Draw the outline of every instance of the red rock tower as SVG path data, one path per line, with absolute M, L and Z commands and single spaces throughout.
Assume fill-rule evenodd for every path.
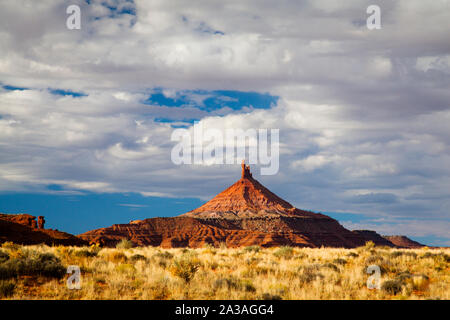
M 242 170 L 241 173 L 241 177 L 242 179 L 247 178 L 252 178 L 252 175 L 250 171 L 250 165 L 245 165 L 245 160 L 242 160 L 241 166 Z

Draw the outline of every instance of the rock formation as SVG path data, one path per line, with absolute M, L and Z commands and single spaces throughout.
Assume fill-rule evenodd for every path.
M 402 248 L 420 248 L 426 246 L 407 237 L 402 235 L 394 235 L 392 236 L 383 236 L 383 237 L 397 247 Z
M 230 247 L 257 245 L 265 247 L 284 245 L 306 247 L 344 247 L 349 248 L 364 245 L 369 235 L 347 230 L 335 220 L 323 214 L 301 210 L 296 208 L 270 191 L 253 178 L 249 166 L 242 163 L 241 179 L 200 207 L 177 217 L 167 218 L 155 218 L 133 221 L 129 224 L 117 224 L 110 227 L 90 231 L 78 236 L 89 242 L 103 243 L 109 246 L 114 246 L 121 238 L 126 238 L 138 245 L 147 245 L 167 247 L 200 247 L 207 243 L 217 246 L 223 243 Z M 389 242 L 373 231 L 370 235 L 370 239 L 376 243 L 387 245 Z
M 355 233 L 364 238 L 365 241 L 372 241 L 375 245 L 380 246 L 396 247 L 395 246 L 395 244 L 394 244 L 390 241 L 384 237 L 379 235 L 379 234 L 374 231 L 368 230 L 354 230 L 351 232 Z
M 38 228 L 40 229 L 44 229 L 45 220 L 43 216 L 38 216 L 38 222 L 37 220 Z
M 55 230 L 47 229 L 43 229 L 45 221 L 44 217 L 40 217 L 41 225 L 42 228 L 38 229 L 36 228 L 37 224 L 36 217 L 28 214 L 0 214 L 0 244 L 7 241 L 27 245 L 44 243 L 48 245 L 87 245 L 87 242 L 73 235 Z

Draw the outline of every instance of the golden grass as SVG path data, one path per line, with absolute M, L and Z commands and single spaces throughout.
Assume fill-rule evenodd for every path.
M 77 265 L 81 268 L 82 281 L 80 290 L 67 289 L 67 277 L 58 280 L 31 276 L 2 280 L 7 291 L 12 280 L 15 286 L 14 291 L 2 297 L 9 299 L 364 299 L 450 299 L 449 249 L 416 249 L 404 250 L 367 246 L 354 249 L 326 248 L 262 248 L 256 247 L 228 249 L 223 246 L 219 248 L 207 247 L 199 249 L 165 249 L 154 247 L 126 248 L 71 247 L 25 246 L 13 246 L 9 244 L 0 249 L 12 258 L 19 257 L 26 250 L 53 254 L 59 258 L 64 266 Z M 368 289 L 366 283 L 369 276 L 365 271 L 370 264 L 380 265 L 382 271 L 381 280 L 384 289 Z

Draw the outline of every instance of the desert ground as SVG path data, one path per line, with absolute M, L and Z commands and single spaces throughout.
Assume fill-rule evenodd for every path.
M 0 299 L 284 299 L 450 299 L 450 248 L 393 249 L 386 247 L 375 247 L 370 241 L 365 246 L 353 249 L 331 248 L 299 248 L 285 247 L 261 248 L 256 246 L 236 248 L 206 246 L 198 249 L 181 248 L 167 249 L 156 247 L 132 247 L 130 242 L 122 241 L 116 248 L 51 246 L 41 245 L 23 246 L 7 242 L 0 247 Z M 366 272 L 369 265 L 379 265 L 381 272 L 379 289 L 369 289 L 366 282 L 371 275 Z M 67 267 L 72 265 L 79 266 L 81 273 L 80 289 L 69 289 Z

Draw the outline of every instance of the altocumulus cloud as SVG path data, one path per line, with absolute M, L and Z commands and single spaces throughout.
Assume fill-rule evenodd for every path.
M 161 197 L 194 197 L 206 199 L 235 179 L 237 167 L 175 166 L 170 162 L 170 136 L 174 126 L 192 127 L 197 119 L 207 128 L 280 128 L 280 171 L 278 175 L 261 177 L 262 182 L 298 207 L 327 212 L 354 212 L 367 217 L 389 219 L 383 230 L 400 234 L 408 220 L 412 235 L 446 237 L 439 225 L 447 225 L 450 200 L 450 127 L 450 44 L 448 40 L 450 12 L 448 1 L 378 1 L 382 11 L 382 30 L 370 31 L 365 28 L 366 8 L 372 1 L 281 1 L 271 3 L 256 1 L 199 1 L 194 4 L 183 1 L 75 1 L 82 9 L 82 30 L 76 31 L 65 29 L 65 4 L 53 1 L 1 1 L 0 25 L 0 189 L 4 192 L 47 192 L 49 184 L 61 186 L 61 191 L 132 192 Z M 368 219 L 354 227 L 374 227 Z

